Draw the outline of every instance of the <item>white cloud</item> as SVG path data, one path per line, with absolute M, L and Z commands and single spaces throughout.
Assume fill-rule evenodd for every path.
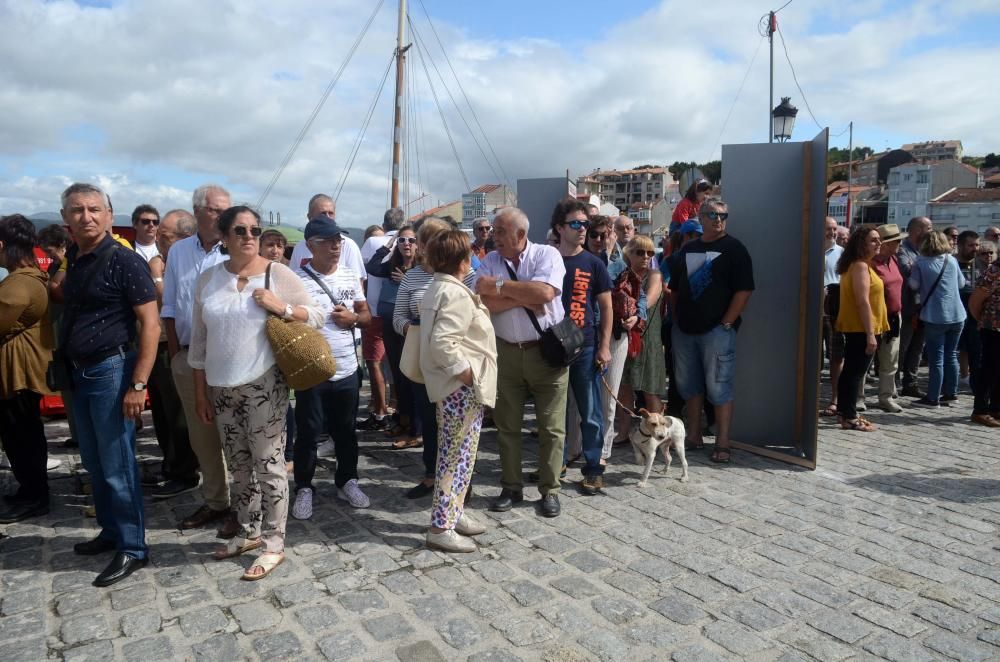
M 151 0 L 96 9 L 65 2 L 0 1 L 0 22 L 7 28 L 0 44 L 0 104 L 6 109 L 0 127 L 0 211 L 56 210 L 60 188 L 77 179 L 107 181 L 120 213 L 143 201 L 166 207 L 189 205 L 190 190 L 203 181 L 220 181 L 233 189 L 235 199 L 255 202 L 367 18 L 373 5 L 346 1 L 304 0 L 299 2 Z M 736 0 L 718 0 L 708 16 L 681 2 L 666 2 L 638 19 L 605 26 L 582 49 L 566 50 L 557 39 L 496 40 L 438 20 L 438 32 L 510 179 L 677 160 L 705 160 L 714 154 L 722 123 L 759 39 L 756 25 L 762 11 Z M 888 4 L 847 0 L 830 9 L 806 2 L 793 3 L 778 16 L 800 81 L 818 118 L 836 130 L 849 122 L 898 139 L 960 138 L 969 154 L 997 150 L 992 129 L 1000 91 L 988 84 L 1000 47 L 961 48 L 958 20 L 996 9 L 989 1 L 954 12 L 950 2 L 923 0 L 900 9 Z M 395 15 L 389 2 L 382 12 L 265 205 L 300 223 L 306 200 L 315 191 L 333 192 L 394 43 Z M 338 205 L 343 222 L 357 227 L 379 219 L 387 201 L 392 76 Z M 420 182 L 405 189 L 411 199 L 427 191 L 426 206 L 459 197 L 464 188 L 414 47 L 408 61 L 420 112 Z M 721 141 L 748 142 L 766 139 L 767 71 L 765 44 Z M 471 186 L 496 180 L 432 72 Z M 796 136 L 805 140 L 819 131 L 809 119 L 776 42 L 776 97 L 789 94 L 801 109 Z M 451 75 L 422 16 L 413 19 L 448 83 Z

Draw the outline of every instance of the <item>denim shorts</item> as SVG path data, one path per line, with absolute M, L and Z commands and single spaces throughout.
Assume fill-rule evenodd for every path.
M 703 334 L 686 334 L 674 323 L 672 334 L 674 370 L 679 394 L 685 400 L 704 394 L 713 405 L 723 405 L 733 400 L 732 382 L 735 375 L 735 363 L 736 333 L 734 329 L 727 330 L 720 325 Z

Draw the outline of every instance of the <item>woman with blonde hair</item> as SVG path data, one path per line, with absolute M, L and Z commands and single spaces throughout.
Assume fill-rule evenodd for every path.
M 232 476 L 232 503 L 241 532 L 215 552 L 215 559 L 229 558 L 263 546 L 264 551 L 241 577 L 246 580 L 258 580 L 266 576 L 284 560 L 284 540 L 288 508 L 288 485 L 284 451 L 285 420 L 289 396 L 288 386 L 278 367 L 264 328 L 269 315 L 305 322 L 317 330 L 323 326 L 324 318 L 291 268 L 259 256 L 260 216 L 251 208 L 237 205 L 224 211 L 217 220 L 223 251 L 231 258 L 201 273 L 195 286 L 192 333 L 188 362 L 194 370 L 196 409 L 204 424 L 216 423 Z
M 471 482 L 485 407 L 494 405 L 496 397 L 497 357 L 495 335 L 487 308 L 463 281 L 471 272 L 471 243 L 466 232 L 455 229 L 436 234 L 425 248 L 425 263 L 434 273 L 432 281 L 423 294 L 420 304 L 420 363 L 429 399 L 437 404 L 438 449 L 433 488 L 434 494 L 430 527 L 426 538 L 428 546 L 450 552 L 473 552 L 477 546 L 467 537 L 485 532 L 485 527 L 471 519 L 464 511 L 464 498 Z
M 655 257 L 655 248 L 651 237 L 636 234 L 626 245 L 624 251 L 626 267 L 640 282 L 645 295 L 646 309 L 645 323 L 641 337 L 641 348 L 636 356 L 626 358 L 618 399 L 629 404 L 634 398 L 634 390 L 644 392 L 645 408 L 652 412 L 660 412 L 663 408 L 662 399 L 666 389 L 666 374 L 661 336 L 663 286 L 661 272 L 650 268 L 650 258 Z M 619 434 L 616 443 L 621 443 L 627 439 L 629 419 L 623 416 L 618 427 Z

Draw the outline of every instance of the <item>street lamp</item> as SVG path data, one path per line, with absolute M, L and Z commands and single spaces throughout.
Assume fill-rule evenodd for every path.
M 790 104 L 790 97 L 782 97 L 781 103 L 772 110 L 773 137 L 780 142 L 784 142 L 790 139 L 793 129 L 798 109 Z

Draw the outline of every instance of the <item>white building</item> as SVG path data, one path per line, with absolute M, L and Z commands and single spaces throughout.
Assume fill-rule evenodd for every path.
M 975 188 L 954 188 L 930 200 L 929 205 L 929 217 L 937 228 L 955 226 L 962 230 L 973 230 L 983 234 L 987 227 L 1000 225 L 1000 188 L 983 189 Z
M 974 188 L 978 186 L 979 174 L 976 169 L 955 160 L 947 160 L 924 163 L 909 163 L 891 168 L 888 179 L 888 205 L 887 222 L 905 226 L 909 219 L 916 216 L 929 216 L 928 202 L 954 188 Z
M 482 217 L 492 218 L 495 210 L 499 207 L 517 205 L 516 195 L 504 184 L 488 184 L 479 187 L 462 196 L 462 226 L 469 229 L 474 219 Z
M 604 171 L 597 169 L 588 175 L 578 178 L 577 187 L 580 194 L 598 194 L 603 203 L 610 203 L 623 210 L 629 209 L 635 203 L 654 203 L 667 195 L 667 189 L 673 180 L 666 168 L 654 167 L 623 171 L 613 170 Z
M 918 143 L 911 143 L 902 145 L 901 149 L 911 153 L 915 159 L 920 160 L 934 161 L 947 160 L 961 160 L 963 153 L 963 147 L 961 141 L 957 140 L 947 140 L 943 141 L 930 141 Z

